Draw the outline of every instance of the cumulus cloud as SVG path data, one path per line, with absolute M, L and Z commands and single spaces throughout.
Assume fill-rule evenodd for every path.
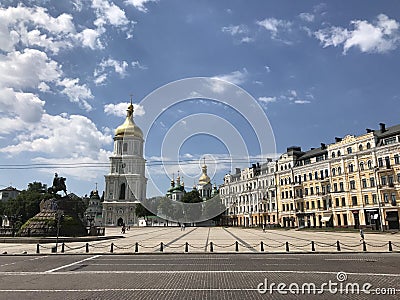
M 125 117 L 127 108 L 130 103 L 126 102 L 120 102 L 122 103 L 114 104 L 112 103 L 104 105 L 104 112 L 108 115 L 112 115 L 120 117 Z M 133 104 L 134 110 L 133 116 L 142 116 L 146 113 L 145 112 L 143 107 L 137 104 Z
M 247 70 L 243 67 L 242 71 L 237 70 L 227 74 L 223 74 L 211 77 L 211 78 L 212 79 L 208 81 L 209 87 L 213 92 L 218 93 L 223 93 L 229 86 L 228 82 L 237 85 L 243 84 L 247 79 L 248 78 L 248 74 Z M 220 79 L 218 80 L 212 80 L 213 79 Z
M 277 98 L 275 97 L 266 97 L 262 96 L 264 97 L 259 97 L 258 100 L 259 101 L 266 104 L 270 103 L 278 101 L 277 100 Z
M 146 3 L 154 2 L 158 2 L 158 0 L 126 0 L 123 2 L 127 5 L 131 5 L 135 7 L 138 10 L 142 12 L 148 12 L 148 10 L 145 6 Z
M 254 38 L 249 36 L 249 31 L 246 25 L 241 24 L 239 25 L 231 25 L 224 27 L 222 27 L 221 31 L 230 35 L 235 38 L 237 42 L 242 43 L 249 43 L 254 41 Z
M 91 92 L 90 88 L 88 88 L 86 84 L 80 85 L 79 83 L 80 79 L 78 78 L 73 79 L 67 78 L 62 79 L 64 80 L 59 81 L 59 85 L 65 87 L 63 88 L 65 89 L 61 90 L 61 93 L 67 96 L 71 102 L 73 102 L 78 103 L 80 107 L 88 111 L 92 110 L 92 106 L 86 101 L 94 98 Z
M 346 54 L 351 47 L 358 48 L 361 52 L 370 53 L 384 53 L 397 48 L 399 44 L 399 30 L 400 24 L 395 20 L 390 18 L 384 14 L 381 14 L 371 23 L 365 20 L 353 20 L 351 23 L 353 29 L 348 29 L 340 27 L 331 27 L 319 30 L 314 33 L 316 38 L 318 39 L 324 48 L 331 46 L 337 47 L 343 45 L 343 54 Z
M 108 76 L 109 72 L 108 70 L 111 69 L 116 73 L 122 78 L 124 78 L 127 74 L 127 69 L 129 65 L 126 61 L 118 61 L 111 58 L 107 58 L 109 59 L 104 59 L 100 62 L 99 66 L 95 69 L 94 74 L 95 79 L 94 81 L 96 85 L 98 85 L 103 84 L 106 80 Z

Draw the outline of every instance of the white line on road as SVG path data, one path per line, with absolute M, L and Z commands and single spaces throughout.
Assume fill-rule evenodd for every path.
M 361 261 L 372 262 L 376 262 L 379 260 L 367 259 L 361 259 L 353 258 L 355 259 L 350 259 L 342 258 L 344 259 L 338 258 L 336 259 L 323 259 L 326 261 Z
M 153 264 L 135 263 L 129 264 L 131 263 L 126 263 L 120 264 L 116 263 L 108 264 L 96 263 L 94 264 L 90 264 L 90 266 L 95 266 L 93 265 L 100 266 L 111 266 L 124 265 L 143 266 L 182 266 L 182 263 L 175 263 L 177 264 L 171 263 L 166 263 L 168 264 L 163 263 Z M 211 264 L 199 264 L 197 263 L 193 264 L 189 264 L 185 263 L 184 265 L 191 265 L 195 266 L 204 265 L 208 266 Z M 218 264 L 218 266 L 225 265 L 233 266 L 231 265 L 233 264 Z
M 41 272 L 0 272 L 0 275 L 5 276 L 21 276 L 44 275 L 73 275 L 102 274 L 177 274 L 175 273 L 191 274 L 202 273 L 200 274 L 223 273 L 263 273 L 267 274 L 274 273 L 301 274 L 330 274 L 337 275 L 338 271 L 301 271 L 287 270 L 283 271 L 279 270 L 213 270 L 204 271 L 198 270 L 185 270 L 187 271 L 179 270 L 153 270 L 149 271 L 77 271 L 66 271 L 51 273 L 49 271 Z M 377 276 L 396 277 L 400 277 L 400 274 L 372 273 L 364 273 L 346 272 L 347 275 L 366 276 Z
M 301 260 L 298 258 L 271 258 L 259 257 L 257 258 L 252 258 L 250 259 L 257 260 Z
M 187 257 L 180 257 L 180 258 L 173 259 L 175 258 L 162 258 L 163 261 L 169 261 L 167 260 L 173 261 L 192 260 L 229 260 L 232 258 L 213 258 L 211 257 L 207 258 Z M 134 258 L 108 258 L 104 257 L 98 260 L 102 261 L 106 261 L 111 260 L 109 261 L 117 260 L 115 261 L 124 260 L 133 260 L 148 261 L 157 260 L 155 261 L 160 261 L 160 258 L 144 258 L 144 256 L 140 256 L 142 257 Z
M 51 273 L 59 270 L 62 269 L 78 264 L 83 262 L 86 261 L 94 259 L 99 257 L 102 255 L 96 255 L 91 257 L 72 263 L 59 267 L 49 270 L 45 271 L 45 273 Z

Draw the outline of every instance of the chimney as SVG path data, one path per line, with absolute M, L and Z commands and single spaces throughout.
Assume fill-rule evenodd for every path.
M 373 132 L 373 130 L 369 128 L 368 129 L 367 127 L 366 132 L 369 133 Z
M 386 123 L 379 123 L 380 127 L 381 134 L 382 133 L 386 131 L 385 124 Z
M 325 143 L 321 143 L 321 148 L 322 150 L 326 149 L 326 144 Z
M 240 174 L 241 173 L 241 169 L 239 168 L 235 168 L 235 174 Z
M 311 148 L 310 150 L 314 150 L 316 148 L 312 147 Z
M 337 143 L 343 140 L 342 139 L 342 138 L 339 137 L 335 137 L 335 142 Z

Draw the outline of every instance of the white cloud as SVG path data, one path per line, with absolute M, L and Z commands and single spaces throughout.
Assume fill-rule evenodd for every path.
M 58 82 L 58 85 L 63 86 L 64 88 L 61 92 L 61 93 L 66 95 L 72 103 L 73 102 L 78 103 L 80 107 L 88 111 L 92 110 L 92 106 L 86 101 L 94 98 L 91 92 L 90 88 L 88 88 L 86 84 L 80 85 L 79 83 L 80 79 L 78 78 L 73 79 L 69 78 L 64 78 Z
M 332 27 L 319 30 L 315 33 L 315 37 L 320 40 L 323 47 L 333 46 L 335 47 L 343 44 L 343 53 L 346 54 L 349 49 L 353 47 L 358 48 L 361 52 L 372 53 L 383 53 L 397 48 L 399 44 L 399 30 L 400 24 L 396 20 L 392 19 L 381 13 L 372 23 L 364 20 L 352 20 L 351 25 L 355 28 L 351 30 L 339 27 Z
M 99 38 L 101 34 L 105 32 L 105 30 L 101 28 L 95 30 L 93 29 L 86 28 L 81 32 L 77 34 L 77 39 L 81 42 L 84 47 L 88 47 L 92 49 L 92 50 L 97 49 L 103 49 L 104 47 Z
M 95 79 L 94 80 L 95 84 L 98 85 L 103 84 L 107 79 L 109 74 L 110 73 L 106 70 L 111 68 L 116 73 L 122 78 L 124 78 L 127 74 L 128 63 L 125 61 L 118 61 L 111 58 L 107 58 L 109 59 L 103 59 L 99 65 L 98 68 L 95 69 L 94 74 Z
M 242 25 L 238 25 L 234 26 L 235 25 L 229 25 L 231 26 L 223 27 L 222 27 L 221 31 L 225 33 L 228 33 L 233 36 L 240 34 L 247 33 L 248 31 L 246 27 L 247 26 Z
M 267 72 L 270 73 L 271 72 L 271 68 L 267 65 L 264 66 L 264 67 Z
M 120 117 L 125 117 L 126 115 L 126 111 L 129 104 L 128 102 L 121 102 L 123 103 L 113 104 L 114 103 L 104 105 L 104 112 L 108 115 L 112 115 Z M 137 104 L 133 104 L 134 110 L 133 116 L 142 116 L 146 113 L 145 112 L 143 107 Z
M 313 14 L 309 13 L 300 13 L 299 15 L 300 19 L 302 19 L 304 21 L 309 22 L 313 22 L 315 18 L 315 16 Z
M 138 68 L 142 70 L 144 70 L 148 69 L 148 67 L 144 65 L 143 65 L 138 61 L 133 61 L 131 64 L 132 67 L 134 68 Z
M 135 7 L 138 10 L 142 12 L 148 12 L 148 10 L 145 6 L 146 3 L 155 2 L 155 3 L 159 1 L 157 0 L 126 0 L 123 2 L 127 5 L 131 5 Z
M 307 104 L 312 103 L 308 100 L 302 100 L 298 99 L 294 101 L 294 103 L 299 104 Z
M 0 87 L 3 86 L 17 88 L 35 88 L 42 82 L 54 82 L 61 76 L 61 72 L 59 64 L 48 57 L 46 53 L 35 49 L 25 49 L 23 52 L 15 51 L 9 53 L 5 56 L 0 54 Z
M 274 102 L 276 102 L 277 98 L 275 97 L 266 97 L 262 96 L 264 97 L 259 97 L 258 100 L 259 101 L 266 104 Z
M 271 33 L 271 37 L 273 38 L 277 38 L 279 31 L 284 30 L 282 31 L 287 31 L 291 29 L 292 24 L 290 21 L 275 19 L 277 18 L 267 18 L 261 21 L 257 21 L 256 24 L 264 28 Z
M 240 85 L 246 81 L 248 77 L 248 73 L 246 69 L 244 67 L 242 71 L 234 71 L 228 74 L 223 74 L 212 77 L 211 79 L 220 79 L 218 80 L 209 80 L 208 82 L 209 86 L 213 92 L 218 93 L 223 93 L 229 86 L 228 82 L 236 85 Z
M 123 10 L 112 2 L 110 2 L 107 0 L 92 0 L 92 6 L 96 11 L 97 16 L 97 20 L 94 22 L 96 26 L 100 27 L 106 24 L 112 25 L 118 27 L 122 26 L 122 27 L 126 26 L 130 23 L 125 14 L 124 10 Z
M 218 79 L 230 82 L 231 83 L 239 85 L 245 82 L 248 76 L 248 73 L 246 69 L 244 68 L 243 67 L 242 71 L 237 70 L 227 74 L 218 75 L 211 78 L 213 78 Z

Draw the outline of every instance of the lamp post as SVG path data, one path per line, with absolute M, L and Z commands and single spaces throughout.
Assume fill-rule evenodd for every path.
M 92 223 L 94 219 L 94 216 L 92 214 L 88 213 L 85 216 L 87 221 L 89 222 L 89 235 L 91 235 Z
M 57 230 L 56 239 L 55 252 L 57 252 L 58 247 L 58 243 L 59 235 L 61 224 L 60 224 L 63 219 L 64 216 L 61 210 L 57 210 L 56 214 L 57 224 Z

